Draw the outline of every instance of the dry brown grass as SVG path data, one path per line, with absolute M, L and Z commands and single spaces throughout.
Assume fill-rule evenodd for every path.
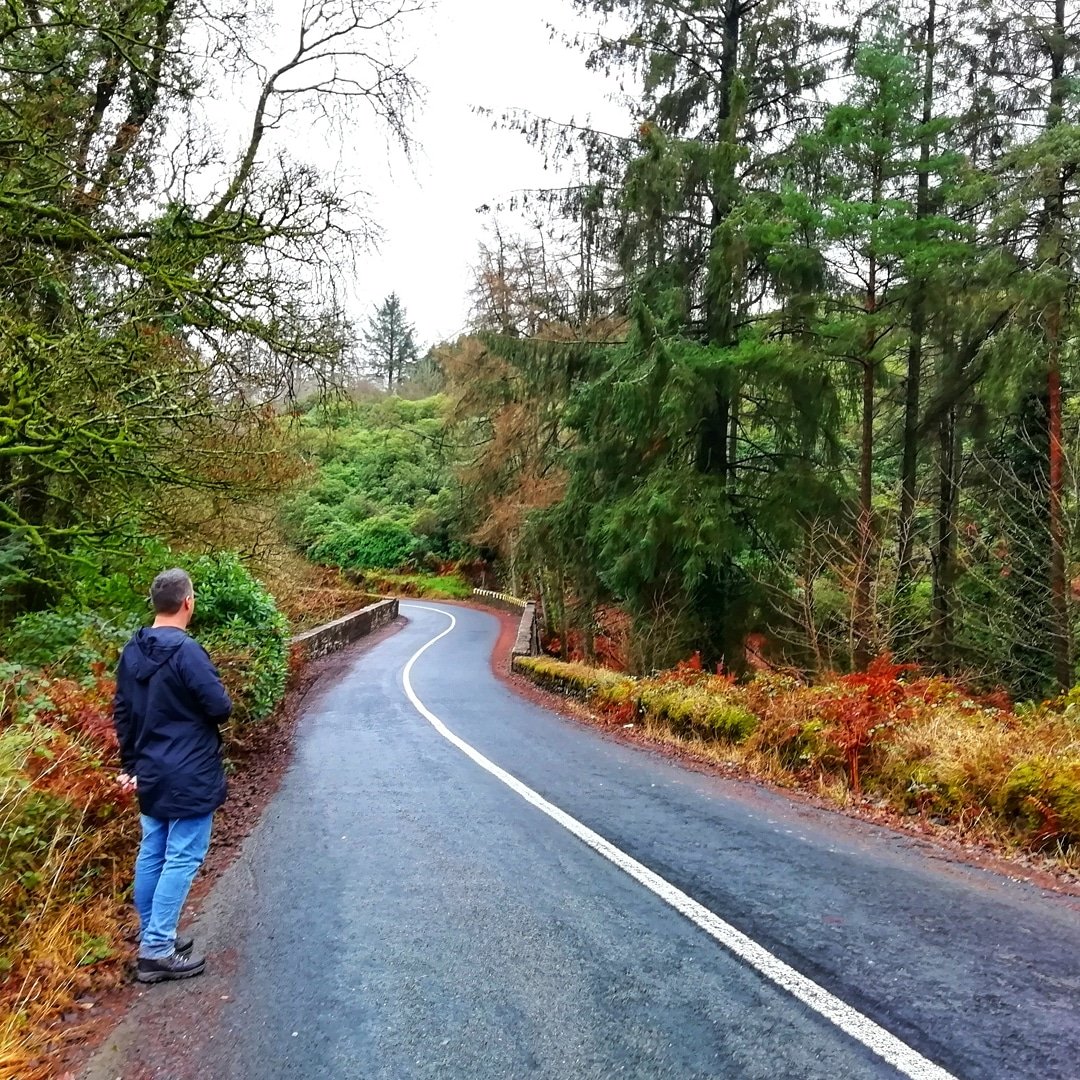
M 103 761 L 111 763 L 114 747 L 107 735 L 107 683 L 73 691 L 69 683 L 39 684 L 21 712 L 8 711 L 8 724 L 0 732 L 0 795 L 0 960 L 5 971 L 0 979 L 0 1075 L 32 1080 L 49 1075 L 48 1054 L 63 1035 L 55 1020 L 65 1012 L 79 1012 L 79 995 L 123 979 L 127 955 L 121 928 L 128 914 L 123 898 L 136 841 L 137 821 Z M 49 692 L 56 692 L 56 701 L 47 705 Z
M 9 944 L 10 952 L 21 959 L 5 979 L 0 996 L 0 1079 L 43 1080 L 52 1075 L 50 1056 L 63 1039 L 63 1024 L 56 1018 L 82 1009 L 81 995 L 121 983 L 126 978 L 127 952 L 122 943 L 129 910 L 122 898 L 123 880 L 121 874 L 106 874 L 99 891 L 74 900 L 67 886 L 77 866 L 113 863 L 112 853 L 118 846 L 133 853 L 135 837 L 121 837 L 123 827 L 118 821 L 115 834 L 100 829 L 70 834 L 64 846 L 51 854 L 47 864 L 53 876 L 48 893 L 27 913 L 22 929 Z
M 311 564 L 282 543 L 264 552 L 261 557 L 252 563 L 251 568 L 273 595 L 278 607 L 288 618 L 294 633 L 299 633 L 357 610 L 372 601 L 366 591 L 345 579 L 339 571 Z

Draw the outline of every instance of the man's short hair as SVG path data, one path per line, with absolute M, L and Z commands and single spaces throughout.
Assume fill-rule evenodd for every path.
M 167 615 L 177 614 L 186 598 L 193 596 L 193 584 L 187 572 L 178 568 L 164 571 L 156 576 L 151 586 L 150 597 L 155 613 Z

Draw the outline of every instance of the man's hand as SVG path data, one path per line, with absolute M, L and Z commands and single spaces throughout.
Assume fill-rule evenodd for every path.
M 124 773 L 120 773 L 117 778 L 117 782 L 122 792 L 126 794 L 131 793 L 137 790 L 137 777 Z

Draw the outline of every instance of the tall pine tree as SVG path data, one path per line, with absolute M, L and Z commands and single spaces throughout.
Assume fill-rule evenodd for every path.
M 363 358 L 366 370 L 385 382 L 388 392 L 393 393 L 419 360 L 419 351 L 416 343 L 414 327 L 408 322 L 404 308 L 396 293 L 391 293 L 377 309 L 370 319 L 363 335 Z

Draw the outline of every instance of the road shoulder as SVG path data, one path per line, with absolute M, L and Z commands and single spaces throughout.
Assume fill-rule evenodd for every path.
M 305 664 L 271 722 L 259 727 L 234 755 L 235 770 L 229 775 L 230 797 L 215 819 L 212 846 L 185 908 L 185 923 L 193 917 L 200 919 L 196 930 L 205 932 L 205 914 L 217 905 L 213 895 L 225 873 L 233 866 L 278 790 L 292 760 L 298 723 L 358 658 L 407 626 L 408 619 L 401 615 L 390 624 L 338 651 Z M 58 1080 L 141 1080 L 141 1074 L 130 1070 L 128 1053 L 139 1039 L 140 1056 L 152 1057 L 156 1038 L 167 1034 L 175 1040 L 177 1026 L 202 1027 L 208 1019 L 204 1013 L 194 1016 L 170 1008 L 171 995 L 159 988 L 151 993 L 132 982 L 93 999 L 87 1022 L 62 1032 L 64 1047 L 55 1057 Z

